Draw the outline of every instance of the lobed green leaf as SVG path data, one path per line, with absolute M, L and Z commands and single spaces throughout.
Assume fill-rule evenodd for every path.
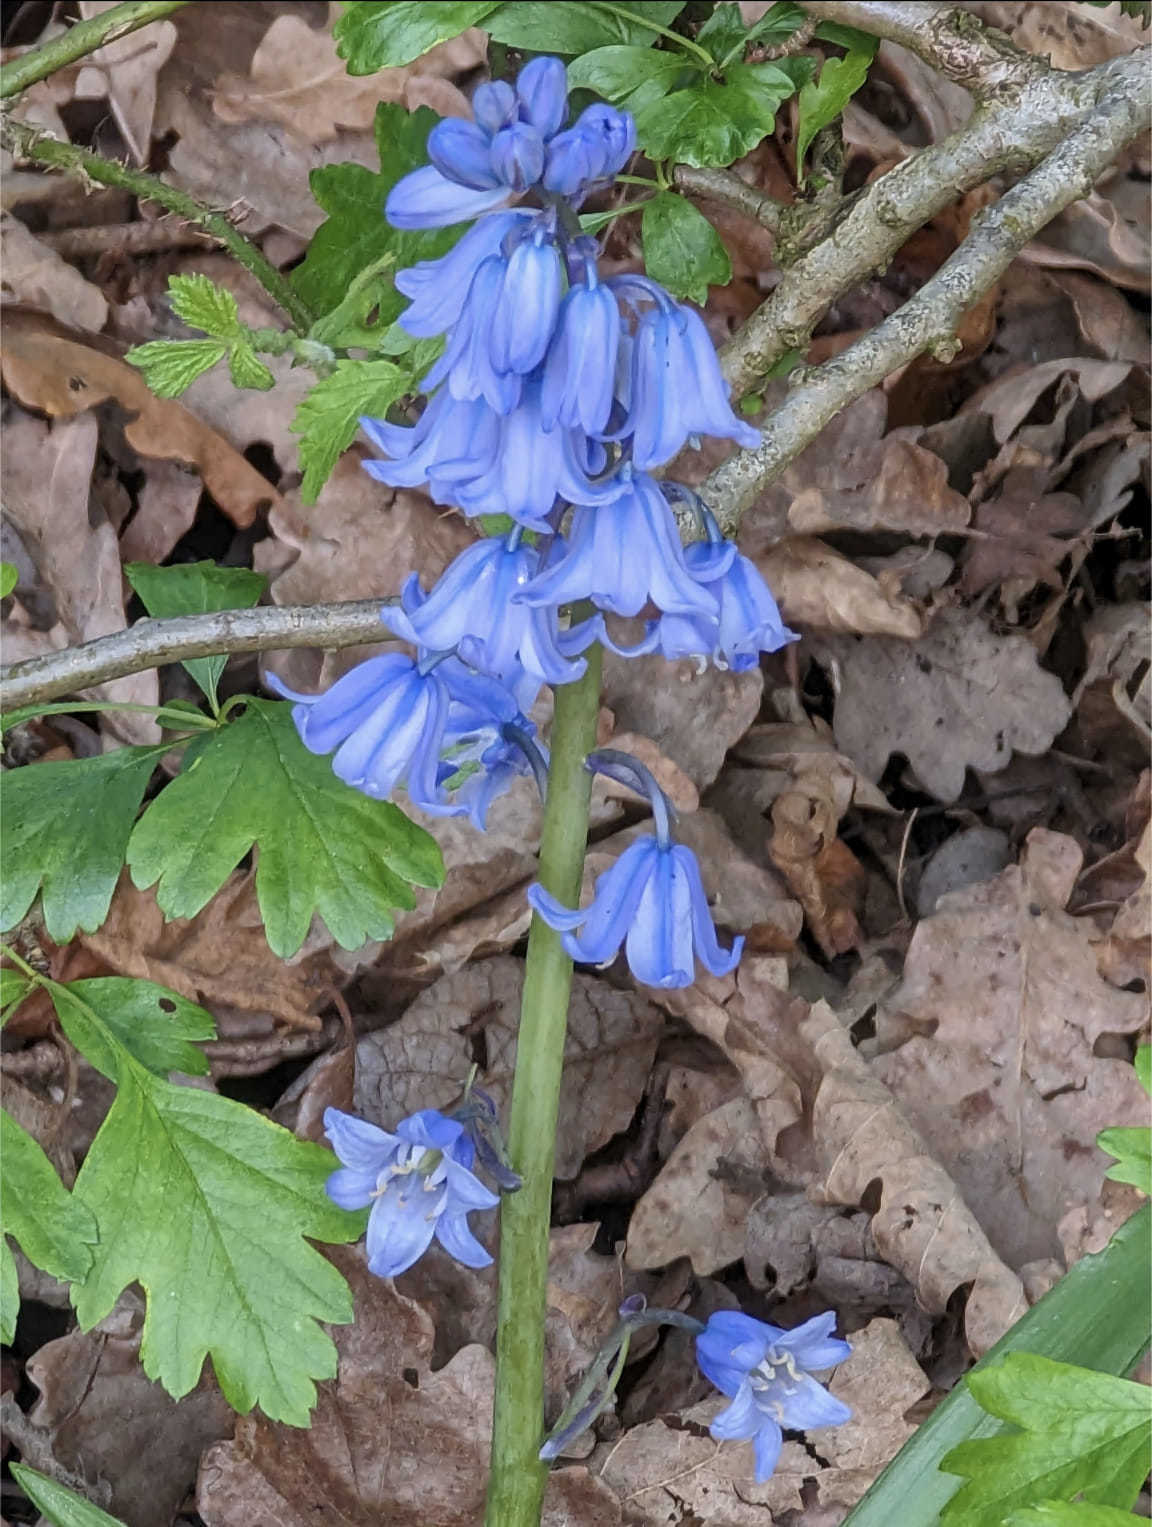
M 642 232 L 646 273 L 677 297 L 688 298 L 703 306 L 707 301 L 709 285 L 725 285 L 731 280 L 732 269 L 727 250 L 713 226 L 692 203 L 673 193 L 660 192 L 645 203 L 642 218 Z
M 410 372 L 387 360 L 342 360 L 299 404 L 291 427 L 301 438 L 300 459 L 304 472 L 301 495 L 305 503 L 314 503 L 342 452 L 354 441 L 361 415 L 383 418 L 391 405 L 413 386 Z
M 202 273 L 170 276 L 168 287 L 168 295 L 173 310 L 188 326 L 200 329 L 209 336 L 230 341 L 241 336 L 244 331 L 239 319 L 236 299 L 231 292 L 217 285 Z
M 850 51 L 842 58 L 828 57 L 820 68 L 819 78 L 804 85 L 799 94 L 796 151 L 797 179 L 803 183 L 803 162 L 808 149 L 816 134 L 840 115 L 849 101 L 865 82 L 879 43 L 878 38 L 851 28 L 837 27 L 837 35 L 829 40 L 846 41 Z M 828 36 L 826 28 L 822 35 Z
M 193 1041 L 211 1040 L 217 1035 L 213 1017 L 203 1008 L 167 988 L 142 979 L 122 977 L 106 977 L 76 981 L 54 989 L 54 1003 L 68 1037 L 96 1069 L 115 1083 L 118 1079 L 123 1051 L 147 1070 L 164 1078 L 173 1070 L 189 1075 L 207 1075 L 210 1069 L 206 1056 Z
M 792 74 L 773 63 L 730 65 L 723 82 L 704 78 L 690 89 L 680 90 L 637 112 L 636 121 L 639 145 L 653 158 L 670 159 L 695 167 L 725 166 L 752 150 L 773 128 L 776 110 L 798 88 Z
M 150 389 L 159 397 L 177 398 L 200 376 L 217 364 L 229 352 L 227 343 L 213 339 L 179 341 L 158 340 L 132 347 L 123 358 L 140 369 Z
M 126 564 L 124 571 L 131 586 L 141 599 L 150 615 L 159 618 L 253 607 L 267 588 L 267 577 L 247 568 L 226 568 L 209 561 L 202 562 L 161 567 L 137 562 Z M 227 661 L 226 654 L 186 660 L 183 664 L 215 709 L 217 685 Z
M 647 22 L 666 28 L 683 8 L 684 0 L 618 0 L 612 4 L 597 4 L 595 0 L 512 0 L 499 6 L 484 20 L 484 28 L 495 40 L 517 48 L 557 54 L 580 54 L 602 47 L 619 44 L 652 46 L 659 34 Z
M 348 74 L 356 76 L 371 74 L 383 68 L 402 66 L 415 60 L 437 45 L 484 21 L 489 14 L 500 7 L 499 0 L 416 0 L 359 0 L 346 6 L 332 29 L 339 56 L 346 60 Z

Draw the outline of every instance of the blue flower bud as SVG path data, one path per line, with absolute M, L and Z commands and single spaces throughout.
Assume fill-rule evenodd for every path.
M 493 135 L 517 119 L 519 106 L 517 94 L 510 85 L 502 81 L 484 82 L 476 88 L 472 101 L 473 111 L 476 122 L 487 134 Z
M 566 68 L 559 58 L 545 56 L 531 60 L 519 73 L 516 84 L 516 94 L 519 100 L 521 118 L 531 124 L 546 139 L 558 132 L 568 114 Z
M 544 177 L 544 187 L 560 194 L 575 198 L 582 196 L 593 182 L 609 179 L 620 171 L 635 148 L 635 126 L 631 116 L 604 105 L 595 104 L 584 111 L 573 127 L 555 136 L 550 143 Z
M 516 123 L 499 131 L 492 140 L 490 152 L 491 169 L 496 178 L 518 194 L 538 183 L 543 173 L 545 152 L 543 139 L 534 126 L 523 123 Z
M 454 118 L 442 120 L 432 128 L 427 141 L 427 151 L 430 161 L 445 178 L 460 185 L 477 189 L 490 189 L 506 181 L 495 172 L 490 161 L 491 141 L 488 134 L 475 123 Z

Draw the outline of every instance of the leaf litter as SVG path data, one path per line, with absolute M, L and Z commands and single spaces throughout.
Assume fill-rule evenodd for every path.
M 761 1316 L 791 1325 L 830 1305 L 855 1348 L 830 1385 L 857 1413 L 846 1427 L 785 1445 L 776 1476 L 757 1488 L 738 1450 L 717 1450 L 687 1341 L 637 1344 L 618 1406 L 551 1476 L 546 1522 L 835 1525 L 959 1373 L 1076 1257 L 1101 1244 L 1137 1204 L 1134 1189 L 1106 1180 L 1095 1133 L 1144 1117 L 1130 1055 L 1147 1030 L 1148 924 L 1147 406 L 1146 245 L 1133 219 L 1134 159 L 1058 220 L 1007 273 L 952 364 L 915 369 L 851 404 L 751 507 L 740 534 L 804 642 L 750 674 L 697 674 L 692 664 L 608 660 L 601 741 L 637 745 L 674 796 L 725 930 L 749 938 L 740 973 L 677 993 L 637 991 L 619 968 L 577 974 L 560 1142 L 562 1186 L 575 1216 L 552 1231 L 547 1339 L 551 1413 L 632 1291 L 695 1309 L 733 1307 L 751 1286 Z M 392 595 L 409 567 L 429 586 L 472 533 L 421 495 L 372 485 L 353 445 L 314 506 L 303 502 L 293 414 L 310 378 L 273 356 L 274 390 L 236 394 L 220 368 L 175 403 L 155 399 L 121 357 L 126 345 L 180 332 L 163 295 L 168 274 L 202 271 L 236 294 L 244 322 L 275 329 L 284 322 L 222 256 L 184 246 L 73 256 L 64 238 L 148 221 L 114 192 L 80 200 L 65 183 L 17 172 L 5 196 L 6 544 L 22 573 L 3 610 L 9 660 L 123 628 L 135 613 L 120 563 L 211 558 L 267 572 L 274 604 Z M 340 1372 L 323 1383 L 312 1431 L 227 1414 L 210 1376 L 174 1403 L 136 1366 L 142 1308 L 128 1293 L 88 1337 L 64 1326 L 17 1355 L 43 1451 L 137 1527 L 187 1522 L 191 1495 L 207 1527 L 267 1521 L 473 1523 L 481 1505 L 493 1367 L 494 1279 L 433 1254 L 390 1288 L 367 1275 L 358 1249 L 326 1251 L 354 1286 L 356 1321 L 332 1328 Z M 395 939 L 343 951 L 319 918 L 291 961 L 268 952 L 245 865 L 196 916 L 166 923 L 153 895 L 121 881 L 103 928 L 49 954 L 63 978 L 142 975 L 206 1005 L 218 1022 L 213 1069 L 315 1140 L 323 1107 L 355 1104 L 378 1122 L 454 1099 L 472 1062 L 497 1100 L 506 1098 L 539 819 L 528 781 L 495 806 L 485 838 L 458 821 L 436 825 L 448 877 L 398 914 Z M 276 262 L 294 261 L 324 216 L 307 188 L 310 169 L 346 161 L 377 170 L 373 118 L 380 99 L 460 115 L 486 46 L 473 31 L 405 69 L 352 78 L 335 58 L 328 5 L 254 7 L 188 7 L 167 21 L 33 90 L 20 108 L 63 134 L 79 103 L 108 103 L 99 147 L 144 162 L 165 141 L 171 179 L 233 214 Z M 15 1028 L 6 1088 L 20 1116 L 71 1177 L 108 1106 L 109 1088 L 86 1064 L 71 1083 L 43 1024 Z M 898 112 L 869 95 L 848 108 L 845 132 L 855 181 L 962 122 L 968 102 L 886 45 L 881 64 Z M 1139 41 L 1117 9 L 1026 4 L 978 9 L 1062 68 L 1084 68 Z M 977 208 L 950 212 L 824 321 L 811 358 L 835 352 L 933 272 Z M 19 727 L 8 757 L 29 767 L 153 736 L 121 718 L 51 718 Z M 752 310 L 772 276 L 770 240 L 724 216 L 737 280 L 709 294 L 717 335 Z M 642 804 L 626 791 L 598 791 L 584 891 L 645 826 Z M 280 654 L 268 664 L 301 689 L 329 683 L 368 650 Z M 750 154 L 740 171 L 773 195 L 791 195 L 782 138 Z M 167 669 L 105 687 L 121 700 L 188 694 Z M 234 659 L 223 693 L 258 684 L 258 663 Z M 22 1284 L 39 1309 L 60 1295 L 23 1263 Z M 635 266 L 634 234 L 619 220 L 610 252 Z

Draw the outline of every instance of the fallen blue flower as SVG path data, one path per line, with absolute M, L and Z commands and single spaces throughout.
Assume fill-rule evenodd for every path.
M 471 1172 L 476 1149 L 464 1126 L 432 1109 L 421 1110 L 402 1120 L 392 1134 L 352 1115 L 328 1107 L 324 1115 L 325 1132 L 343 1166 L 326 1180 L 328 1198 L 346 1211 L 371 1207 L 365 1239 L 369 1270 L 381 1277 L 395 1277 L 414 1265 L 435 1238 L 451 1256 L 468 1267 L 481 1268 L 493 1260 L 468 1227 L 468 1213 L 497 1206 L 498 1198 Z
M 850 1355 L 851 1345 L 832 1336 L 836 1321 L 835 1313 L 822 1314 L 789 1331 L 760 1321 L 738 1311 L 727 1310 L 714 1313 L 696 1339 L 697 1363 L 707 1379 L 734 1402 L 711 1422 L 711 1435 L 718 1440 L 754 1440 L 756 1483 L 766 1482 L 775 1469 L 782 1444 L 782 1428 L 799 1431 L 841 1424 L 851 1418 L 852 1412 L 809 1375 L 838 1365 Z

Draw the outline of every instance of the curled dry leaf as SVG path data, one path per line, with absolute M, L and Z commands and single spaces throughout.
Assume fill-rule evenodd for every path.
M 961 795 L 966 767 L 993 773 L 1007 764 L 1014 749 L 1025 754 L 1045 753 L 1068 720 L 1072 710 L 1058 677 L 1040 668 L 1035 649 L 1024 635 L 996 635 L 974 611 L 941 611 L 921 639 L 915 644 L 886 637 L 821 639 L 815 649 L 817 658 L 832 670 L 836 689 L 834 728 L 838 744 L 870 778 L 879 779 L 892 752 L 904 753 L 922 785 L 938 800 L 949 802 Z
M 942 1314 L 956 1289 L 971 1284 L 964 1320 L 968 1345 L 978 1356 L 995 1342 L 1027 1307 L 1019 1278 L 999 1257 L 950 1176 L 902 1112 L 896 1098 L 853 1046 L 849 1033 L 829 1007 L 823 1002 L 813 1005 L 799 1032 L 823 1073 L 813 1104 L 812 1135 L 824 1169 L 814 1195 L 828 1202 L 860 1207 L 875 1182 L 880 1184 L 880 1200 L 872 1219 L 872 1232 L 878 1252 L 916 1287 L 921 1304 L 932 1314 Z
M 1097 970 L 1096 931 L 1089 920 L 1072 918 L 1064 910 L 1083 860 L 1073 839 L 1038 828 L 1029 835 L 1023 858 L 994 879 L 947 897 L 932 917 L 919 923 L 908 952 L 903 983 L 889 999 L 889 1007 L 935 1029 L 931 1036 L 919 1035 L 872 1064 L 964 1194 L 1001 1256 L 1014 1266 L 1059 1253 L 1054 1227 L 1070 1206 L 1096 1198 L 1107 1159 L 1095 1147 L 1095 1135 L 1106 1127 L 1142 1124 L 1147 1119 L 1147 1099 L 1129 1062 L 1094 1053 L 1101 1036 L 1135 1034 L 1147 1021 L 1146 999 L 1108 984 Z
M 120 405 L 130 417 L 123 430 L 128 442 L 141 456 L 179 462 L 196 467 L 219 506 L 240 527 L 251 525 L 260 507 L 277 501 L 279 496 L 271 484 L 223 437 L 174 400 L 157 398 L 148 388 L 140 372 L 113 353 L 110 342 L 71 334 L 42 315 L 12 310 L 5 317 L 0 365 L 5 383 L 22 402 L 52 416 L 69 420 L 109 400 Z
M 1066 375 L 1075 376 L 1082 397 L 1089 402 L 1096 402 L 1123 384 L 1133 372 L 1133 366 L 1122 362 L 1070 358 L 1049 361 L 1017 371 L 1005 374 L 978 392 L 964 404 L 961 413 L 980 412 L 990 417 L 997 442 L 1002 444 L 1015 434 L 1046 390 Z
M 777 796 L 771 808 L 772 832 L 768 847 L 771 858 L 802 906 L 810 931 L 830 959 L 859 946 L 861 931 L 856 917 L 869 881 L 863 865 L 837 835 L 838 814 L 836 801 L 826 787 L 826 777 L 807 773 L 797 780 L 796 787 Z
M 922 621 L 913 603 L 898 593 L 885 589 L 876 578 L 816 538 L 795 536 L 755 558 L 756 564 L 776 597 L 785 622 L 818 631 L 841 632 L 914 639 L 921 634 Z
M 0 217 L 0 284 L 5 298 L 48 312 L 62 324 L 95 332 L 102 329 L 108 317 L 108 304 L 102 292 L 52 249 L 35 238 L 15 216 L 5 211 Z
M 298 14 L 277 15 L 255 51 L 248 76 L 221 74 L 210 99 L 217 118 L 231 124 L 259 121 L 276 123 L 310 144 L 334 138 L 339 128 L 371 130 L 379 102 L 397 102 L 412 110 L 426 104 L 443 116 L 467 116 L 471 114 L 464 96 L 448 79 L 465 73 L 484 61 L 484 35 L 473 29 L 433 49 L 405 68 L 388 68 L 367 76 L 352 76 L 337 52 L 330 31 L 314 29 Z
M 480 1083 L 502 1110 L 510 1093 L 523 974 L 522 961 L 497 956 L 442 977 L 415 1001 L 396 1023 L 359 1041 L 357 1060 L 356 1102 L 358 1112 L 389 1129 L 401 1117 L 422 1107 L 445 1107 L 460 1095 L 478 1044 L 481 1048 Z M 557 1176 L 574 1177 L 585 1157 L 629 1125 L 649 1072 L 663 1020 L 657 1010 L 637 994 L 618 991 L 604 982 L 579 973 L 574 978 L 557 1140 Z

